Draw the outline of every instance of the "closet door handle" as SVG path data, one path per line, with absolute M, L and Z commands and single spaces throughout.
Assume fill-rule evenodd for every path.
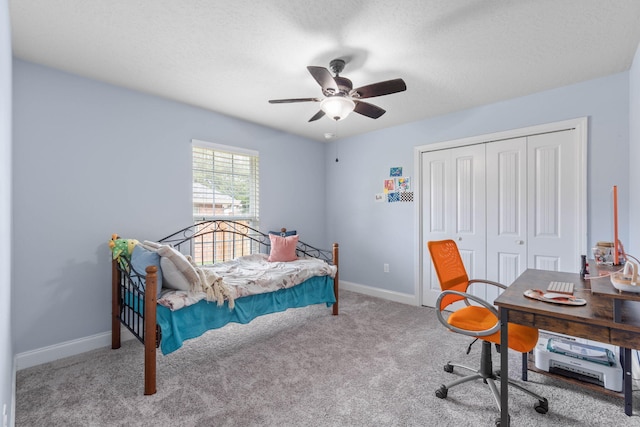
M 524 240 L 517 240 L 514 242 L 518 245 L 524 245 L 525 241 L 524 243 Z

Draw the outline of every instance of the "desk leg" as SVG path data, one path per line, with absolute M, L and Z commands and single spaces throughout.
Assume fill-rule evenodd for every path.
M 625 415 L 631 416 L 633 412 L 632 385 L 631 349 L 620 347 L 622 354 L 623 380 L 623 387 L 625 407 Z M 622 322 L 622 299 L 614 299 L 613 304 L 613 314 L 614 322 L 618 323 Z
M 624 393 L 625 409 L 625 413 L 627 416 L 631 416 L 633 412 L 632 385 L 632 378 L 631 349 L 627 348 L 621 348 L 623 359 L 622 361 L 623 365 L 623 385 Z
M 501 363 L 500 372 L 500 383 L 501 387 L 500 398 L 501 402 L 500 407 L 501 412 L 500 427 L 505 427 L 509 426 L 508 399 L 508 317 L 508 310 L 501 307 L 500 310 L 500 329 L 501 333 L 500 338 L 500 359 Z
M 613 318 L 614 322 L 618 323 L 622 323 L 622 300 L 620 299 L 614 299 L 613 304 Z

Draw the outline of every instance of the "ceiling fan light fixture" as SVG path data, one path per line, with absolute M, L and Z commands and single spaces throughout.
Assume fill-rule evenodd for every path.
M 333 97 L 328 97 L 321 101 L 320 107 L 322 111 L 324 111 L 326 115 L 336 121 L 346 118 L 355 107 L 354 101 L 344 96 L 331 96 Z
M 328 69 L 318 66 L 306 66 L 309 73 L 321 87 L 324 98 L 297 98 L 269 100 L 268 102 L 273 104 L 305 102 L 320 102 L 320 110 L 307 121 L 314 122 L 325 115 L 337 122 L 344 119 L 353 111 L 358 114 L 373 119 L 377 119 L 385 114 L 385 110 L 373 104 L 361 100 L 395 93 L 407 90 L 405 82 L 399 78 L 380 82 L 354 88 L 351 80 L 339 75 L 345 64 L 345 60 L 341 59 L 332 60 L 330 66 L 335 74 L 335 78 Z

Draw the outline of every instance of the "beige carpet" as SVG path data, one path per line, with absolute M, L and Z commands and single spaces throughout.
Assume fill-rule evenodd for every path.
M 435 397 L 435 388 L 467 372 L 445 373 L 442 366 L 449 360 L 472 366 L 479 364 L 480 343 L 475 343 L 469 356 L 464 353 L 471 339 L 448 331 L 438 323 L 433 309 L 405 305 L 343 291 L 340 316 L 331 316 L 330 309 L 319 305 L 261 317 L 248 325 L 231 325 L 186 343 L 183 348 L 167 356 L 158 355 L 158 393 L 152 396 L 143 396 L 143 346 L 137 341 L 126 341 L 120 350 L 101 349 L 17 372 L 16 426 L 399 426 L 494 426 L 498 412 L 488 387 L 479 381 L 452 388 L 444 401 Z M 511 426 L 640 426 L 640 416 L 624 416 L 622 399 L 585 391 L 558 380 L 530 372 L 528 386 L 549 399 L 549 414 L 542 415 L 535 412 L 533 398 L 516 391 L 510 394 Z M 519 353 L 510 353 L 511 378 L 519 378 Z M 640 412 L 640 400 L 635 396 L 635 411 Z M 494 367 L 498 366 L 499 356 L 494 352 Z

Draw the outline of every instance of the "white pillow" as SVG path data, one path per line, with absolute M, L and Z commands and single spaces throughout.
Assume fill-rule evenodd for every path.
M 199 278 L 196 271 L 189 261 L 183 254 L 171 247 L 166 245 L 161 245 L 156 252 L 161 256 L 160 261 L 160 265 L 162 269 L 163 283 L 163 287 L 179 290 L 188 291 L 196 289 L 199 284 Z

